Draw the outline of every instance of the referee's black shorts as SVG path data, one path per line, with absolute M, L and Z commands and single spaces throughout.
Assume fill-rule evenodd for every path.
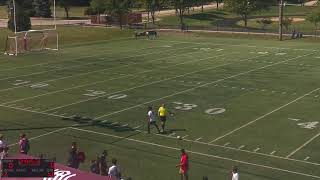
M 160 116 L 160 121 L 162 122 L 166 122 L 166 116 Z

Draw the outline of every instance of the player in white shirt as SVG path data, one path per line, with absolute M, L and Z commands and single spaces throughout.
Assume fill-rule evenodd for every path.
M 5 141 L 3 140 L 3 136 L 4 135 L 0 134 L 0 150 L 2 150 L 7 147 L 7 145 Z
M 112 159 L 112 165 L 109 169 L 108 174 L 108 176 L 116 180 L 120 180 L 121 178 L 121 174 L 120 170 L 117 166 L 117 161 L 116 159 Z
M 150 135 L 150 129 L 151 125 L 155 126 L 157 129 L 159 134 L 160 132 L 160 130 L 156 122 L 156 118 L 155 114 L 152 110 L 152 108 L 150 105 L 148 108 L 147 118 L 148 116 L 147 122 L 148 120 L 148 132 Z
M 233 167 L 232 174 L 232 180 L 239 180 L 238 168 L 237 167 Z

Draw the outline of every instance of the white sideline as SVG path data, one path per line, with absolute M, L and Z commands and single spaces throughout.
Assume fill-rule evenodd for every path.
M 148 55 L 156 54 L 160 54 L 164 52 L 167 52 L 179 50 L 179 48 L 177 49 L 172 49 L 161 51 L 157 51 L 157 53 L 152 52 L 148 53 L 135 55 L 131 56 L 124 57 L 108 60 L 100 60 L 88 63 L 74 65 L 74 66 L 60 68 L 44 71 L 37 72 L 29 74 L 22 75 L 10 77 L 8 77 L 0 79 L 0 81 L 5 80 L 17 78 L 23 77 L 27 77 L 29 76 L 42 74 L 50 72 L 54 72 L 58 70 L 73 69 L 76 67 L 80 67 L 89 65 L 102 62 L 111 62 L 117 60 L 127 59 L 130 58 L 143 56 Z M 192 47 L 197 46 L 199 45 L 195 45 L 191 46 L 187 46 L 190 47 Z M 184 49 L 188 47 L 186 47 L 181 48 Z M 102 54 L 98 55 L 100 56 L 104 55 Z M 148 48 L 143 48 L 146 49 Z M 139 49 L 142 50 L 144 49 Z
M 260 46 L 251 45 L 235 44 L 228 44 L 218 43 L 202 42 L 190 42 L 189 43 L 199 44 L 204 44 L 213 45 L 230 46 L 243 47 L 256 48 Z M 309 51 L 316 52 L 320 50 L 310 49 L 293 48 L 274 47 L 270 46 L 264 46 L 260 49 L 266 48 L 267 49 L 273 49 L 284 50 L 288 50 L 305 51 Z M 188 42 L 188 41 L 177 41 L 169 40 L 171 41 L 165 40 L 161 40 L 159 39 L 157 41 L 175 42 L 181 42 L 188 43 Z
M 296 149 L 288 155 L 285 157 L 289 158 L 290 157 L 303 148 L 315 139 L 320 136 L 320 133 L 319 133 L 310 139 L 305 143 Z
M 19 99 L 4 103 L 1 104 L 4 105 L 22 101 L 36 98 L 40 97 L 57 93 L 62 92 L 73 89 L 81 88 L 82 87 L 89 86 L 101 83 L 118 79 L 121 79 L 126 77 L 135 76 L 140 74 L 149 73 L 147 72 L 152 72 L 155 70 L 148 70 L 137 73 L 134 73 L 117 77 L 101 81 L 93 82 L 94 83 L 89 83 L 73 87 L 55 91 L 50 92 L 38 95 L 25 98 Z M 184 64 L 202 61 L 203 60 L 208 60 L 206 59 L 200 59 L 196 60 L 193 60 L 187 61 L 173 65 L 168 66 L 160 67 L 160 69 L 174 67 L 179 65 Z M 223 56 L 226 56 L 226 54 L 222 54 L 224 55 L 220 55 L 211 57 L 211 58 L 215 58 Z M 170 59 L 177 56 L 181 56 L 179 55 L 175 55 L 168 58 Z M 127 65 L 119 66 L 118 68 L 131 65 L 133 64 L 131 64 Z M 160 58 L 158 59 L 152 60 L 152 61 L 156 61 L 164 58 Z M 184 55 L 193 53 L 194 52 L 191 52 L 183 54 Z M 227 55 L 234 54 L 235 53 L 231 53 Z M 3 92 L 3 90 L 0 90 L 0 92 Z M 43 83 L 45 82 L 41 82 L 39 83 Z M 150 62 L 152 62 L 151 61 L 147 61 Z M 164 57 L 167 58 L 169 57 Z M 7 88 L 6 90 L 8 90 Z
M 225 149 L 229 149 L 237 151 L 245 152 L 251 154 L 255 154 L 270 157 L 280 159 L 288 160 L 297 162 L 302 163 L 310 164 L 313 165 L 320 166 L 320 164 L 312 162 L 304 161 L 295 159 L 287 158 L 279 156 L 273 155 L 275 151 L 273 151 L 270 155 L 262 153 L 248 151 L 246 150 L 241 150 L 236 148 L 224 146 L 223 145 L 213 144 L 202 142 L 186 139 L 185 138 L 189 135 L 186 135 L 182 137 L 184 141 L 196 143 L 210 146 L 223 148 Z M 38 114 L 45 115 L 62 118 L 68 118 L 72 117 L 72 116 L 68 117 L 63 115 L 58 115 L 54 114 L 46 113 L 35 111 L 12 107 L 8 106 L 0 105 L 0 107 L 1 107 L 18 110 L 33 113 Z M 158 136 L 173 138 L 176 139 L 176 137 L 170 137 L 165 135 L 159 134 L 154 134 Z M 105 120 L 101 122 L 106 122 L 110 120 Z M 75 126 L 78 124 L 75 124 L 71 126 Z M 50 131 L 49 134 L 51 134 Z M 48 135 L 48 133 L 45 134 Z M 61 130 L 64 128 L 60 129 Z M 74 116 L 76 115 L 72 115 Z M 228 144 L 230 144 L 229 142 Z
M 248 162 L 234 159 L 219 156 L 203 153 L 197 152 L 195 151 L 187 150 L 189 153 L 202 156 L 218 159 L 230 161 L 248 165 L 253 166 L 269 169 L 294 174 L 308 177 L 312 177 L 318 179 L 320 179 L 320 176 L 317 176 L 303 173 L 299 172 L 292 171 L 284 169 L 272 167 L 270 166 L 253 163 Z M 106 136 L 115 138 L 120 139 L 124 139 L 128 141 L 131 141 L 143 144 L 159 147 L 173 150 L 180 151 L 180 149 L 178 148 L 173 147 L 159 144 L 149 142 L 125 137 L 104 133 L 94 131 L 83 129 L 72 127 L 69 128 L 71 129 L 88 133 L 91 133 Z
M 224 135 L 221 136 L 215 139 L 210 142 L 211 143 L 215 142 L 238 131 L 264 118 L 288 106 L 313 93 L 319 90 L 320 90 L 320 88 L 317 88 L 293 100 L 288 103 L 277 108 L 270 112 L 259 117 L 254 120 L 247 123 L 229 132 Z
M 45 112 L 52 111 L 58 109 L 59 109 L 73 105 L 81 103 L 86 102 L 100 98 L 112 95 L 113 94 L 121 93 L 124 92 L 139 88 L 144 87 L 155 84 L 159 83 L 173 79 L 174 79 L 186 76 L 192 74 L 193 74 L 204 71 L 221 67 L 232 64 L 234 63 L 227 63 L 225 64 L 224 64 L 217 66 L 206 68 L 199 70 L 183 74 L 169 78 L 164 79 L 157 81 L 156 81 L 133 87 L 123 90 L 106 94 L 104 94 L 104 95 L 91 98 L 84 100 L 82 100 L 72 103 L 57 107 L 50 109 L 49 109 L 43 112 Z M 259 55 L 261 56 L 256 56 L 248 59 L 257 58 L 266 55 Z M 243 59 L 245 60 L 240 60 L 239 62 L 247 60 L 247 59 Z M 206 59 L 210 59 L 210 57 L 208 58 L 203 58 L 203 60 Z M 100 118 L 99 116 L 98 120 Z
M 123 112 L 140 106 L 164 99 L 188 92 L 199 88 L 208 86 L 209 85 L 223 81 L 246 74 L 263 69 L 286 62 L 290 61 L 307 56 L 308 56 L 315 53 L 310 53 L 305 55 L 304 55 L 293 58 L 275 63 L 265 66 L 247 71 L 234 75 L 224 78 L 214 81 L 201 85 L 191 88 L 181 91 L 174 93 L 170 95 L 164 96 L 141 104 L 134 106 L 117 111 L 104 115 L 101 116 L 95 119 L 98 119 Z M 265 56 L 266 55 L 261 55 L 261 56 Z M 253 58 L 257 58 L 258 57 L 253 57 Z M 246 61 L 245 60 L 241 60 L 244 61 Z M 51 109 L 54 110 L 56 109 Z M 245 59 L 247 60 L 249 59 Z M 96 97 L 95 99 L 97 99 Z

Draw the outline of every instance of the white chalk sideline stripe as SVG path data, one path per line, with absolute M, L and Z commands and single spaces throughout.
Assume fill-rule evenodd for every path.
M 289 173 L 303 176 L 317 178 L 315 179 L 320 179 L 320 176 L 317 176 L 299 172 L 292 171 L 285 169 L 277 168 L 265 165 L 258 164 L 229 158 L 222 157 L 220 156 L 203 153 L 192 151 L 187 150 L 188 152 L 189 153 L 207 157 L 224 160 L 235 162 L 252 166 L 260 167 L 273 170 Z M 164 145 L 153 143 L 145 141 L 138 140 L 130 138 L 123 137 L 109 134 L 83 129 L 71 127 L 69 128 L 80 131 L 85 132 L 107 136 L 119 139 L 124 139 L 126 140 L 135 142 L 148 145 L 160 147 L 173 150 L 180 151 L 181 149 Z

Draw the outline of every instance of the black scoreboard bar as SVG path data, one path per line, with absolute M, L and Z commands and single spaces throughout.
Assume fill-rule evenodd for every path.
M 54 177 L 54 162 L 53 160 L 43 159 L 2 159 L 1 177 Z

